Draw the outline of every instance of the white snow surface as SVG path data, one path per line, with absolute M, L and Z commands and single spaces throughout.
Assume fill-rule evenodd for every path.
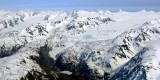
M 144 11 L 132 12 L 121 11 L 117 12 L 101 11 L 82 11 L 84 10 L 70 12 L 64 11 L 17 11 L 19 12 L 13 11 L 0 10 L 0 80 L 5 79 L 19 79 L 27 74 L 27 72 L 33 69 L 42 70 L 37 63 L 29 58 L 31 56 L 38 56 L 37 50 L 46 44 L 53 49 L 49 53 L 50 57 L 56 60 L 58 55 L 63 57 L 65 63 L 75 62 L 74 66 L 78 66 L 82 61 L 86 62 L 87 66 L 95 71 L 98 75 L 104 75 L 104 73 L 112 73 L 112 77 L 118 71 L 120 70 L 133 58 L 144 48 L 150 49 L 140 56 L 142 56 L 141 65 L 153 68 L 149 69 L 150 70 L 145 69 L 146 71 L 147 80 L 156 80 L 160 79 L 160 66 L 159 68 L 160 60 L 160 16 L 159 12 Z M 67 71 L 62 71 L 62 73 L 70 75 L 73 72 Z M 132 79 L 129 76 L 128 79 Z M 133 65 L 138 65 L 137 63 Z M 120 78 L 116 78 L 117 80 Z

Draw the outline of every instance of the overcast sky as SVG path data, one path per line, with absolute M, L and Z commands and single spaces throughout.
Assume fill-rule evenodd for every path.
M 43 8 L 69 8 L 67 9 L 74 8 L 83 8 L 81 9 L 86 8 L 91 8 L 89 9 L 96 8 L 100 8 L 98 9 L 103 8 L 103 9 L 108 8 L 123 8 L 121 9 L 129 8 L 146 9 L 155 9 L 160 10 L 160 0 L 0 0 L 0 9 L 22 9 L 20 8 L 26 9 Z

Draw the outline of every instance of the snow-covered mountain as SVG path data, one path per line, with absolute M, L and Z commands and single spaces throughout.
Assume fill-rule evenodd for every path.
M 159 59 L 160 45 L 160 12 L 147 11 L 129 12 L 121 11 L 117 12 L 103 11 L 82 11 L 84 10 L 76 11 L 12 11 L 0 10 L 0 75 L 0 80 L 10 79 L 33 80 L 31 79 L 42 80 L 156 80 L 160 79 L 159 67 L 160 57 Z

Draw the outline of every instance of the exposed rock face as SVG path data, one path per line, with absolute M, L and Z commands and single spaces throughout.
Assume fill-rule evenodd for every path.
M 123 14 L 122 12 L 114 13 L 112 14 L 108 12 L 103 11 L 95 12 L 82 11 L 74 12 L 29 12 L 21 11 L 20 13 L 16 12 L 11 13 L 6 11 L 2 14 L 3 20 L 0 21 L 0 65 L 0 79 L 10 79 L 33 80 L 31 79 L 40 80 L 134 80 L 155 80 L 159 78 L 159 63 L 160 61 L 158 56 L 160 49 L 159 45 L 160 37 L 160 20 L 156 19 L 138 26 L 132 29 L 123 29 L 121 33 L 120 30 L 116 30 L 108 32 L 99 31 L 105 29 L 108 31 L 112 29 L 107 27 L 109 26 L 119 24 L 120 21 L 124 21 L 120 18 L 114 18 Z M 123 12 L 124 15 L 133 14 L 139 14 L 137 13 L 131 13 Z M 113 32 L 115 32 L 113 37 L 112 34 Z M 144 13 L 149 15 L 151 13 Z M 153 15 L 159 15 L 156 13 Z M 3 17 L 4 13 L 6 16 Z M 136 19 L 132 17 L 131 19 Z M 110 37 L 112 38 L 105 38 Z

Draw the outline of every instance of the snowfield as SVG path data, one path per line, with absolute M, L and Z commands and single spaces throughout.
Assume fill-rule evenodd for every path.
M 22 80 L 63 80 L 160 80 L 160 12 L 149 11 L 141 10 L 143 11 L 134 12 L 118 11 L 120 12 L 100 11 L 82 11 L 84 10 L 76 11 L 14 11 L 0 10 L 0 80 L 16 80 L 14 79 Z

